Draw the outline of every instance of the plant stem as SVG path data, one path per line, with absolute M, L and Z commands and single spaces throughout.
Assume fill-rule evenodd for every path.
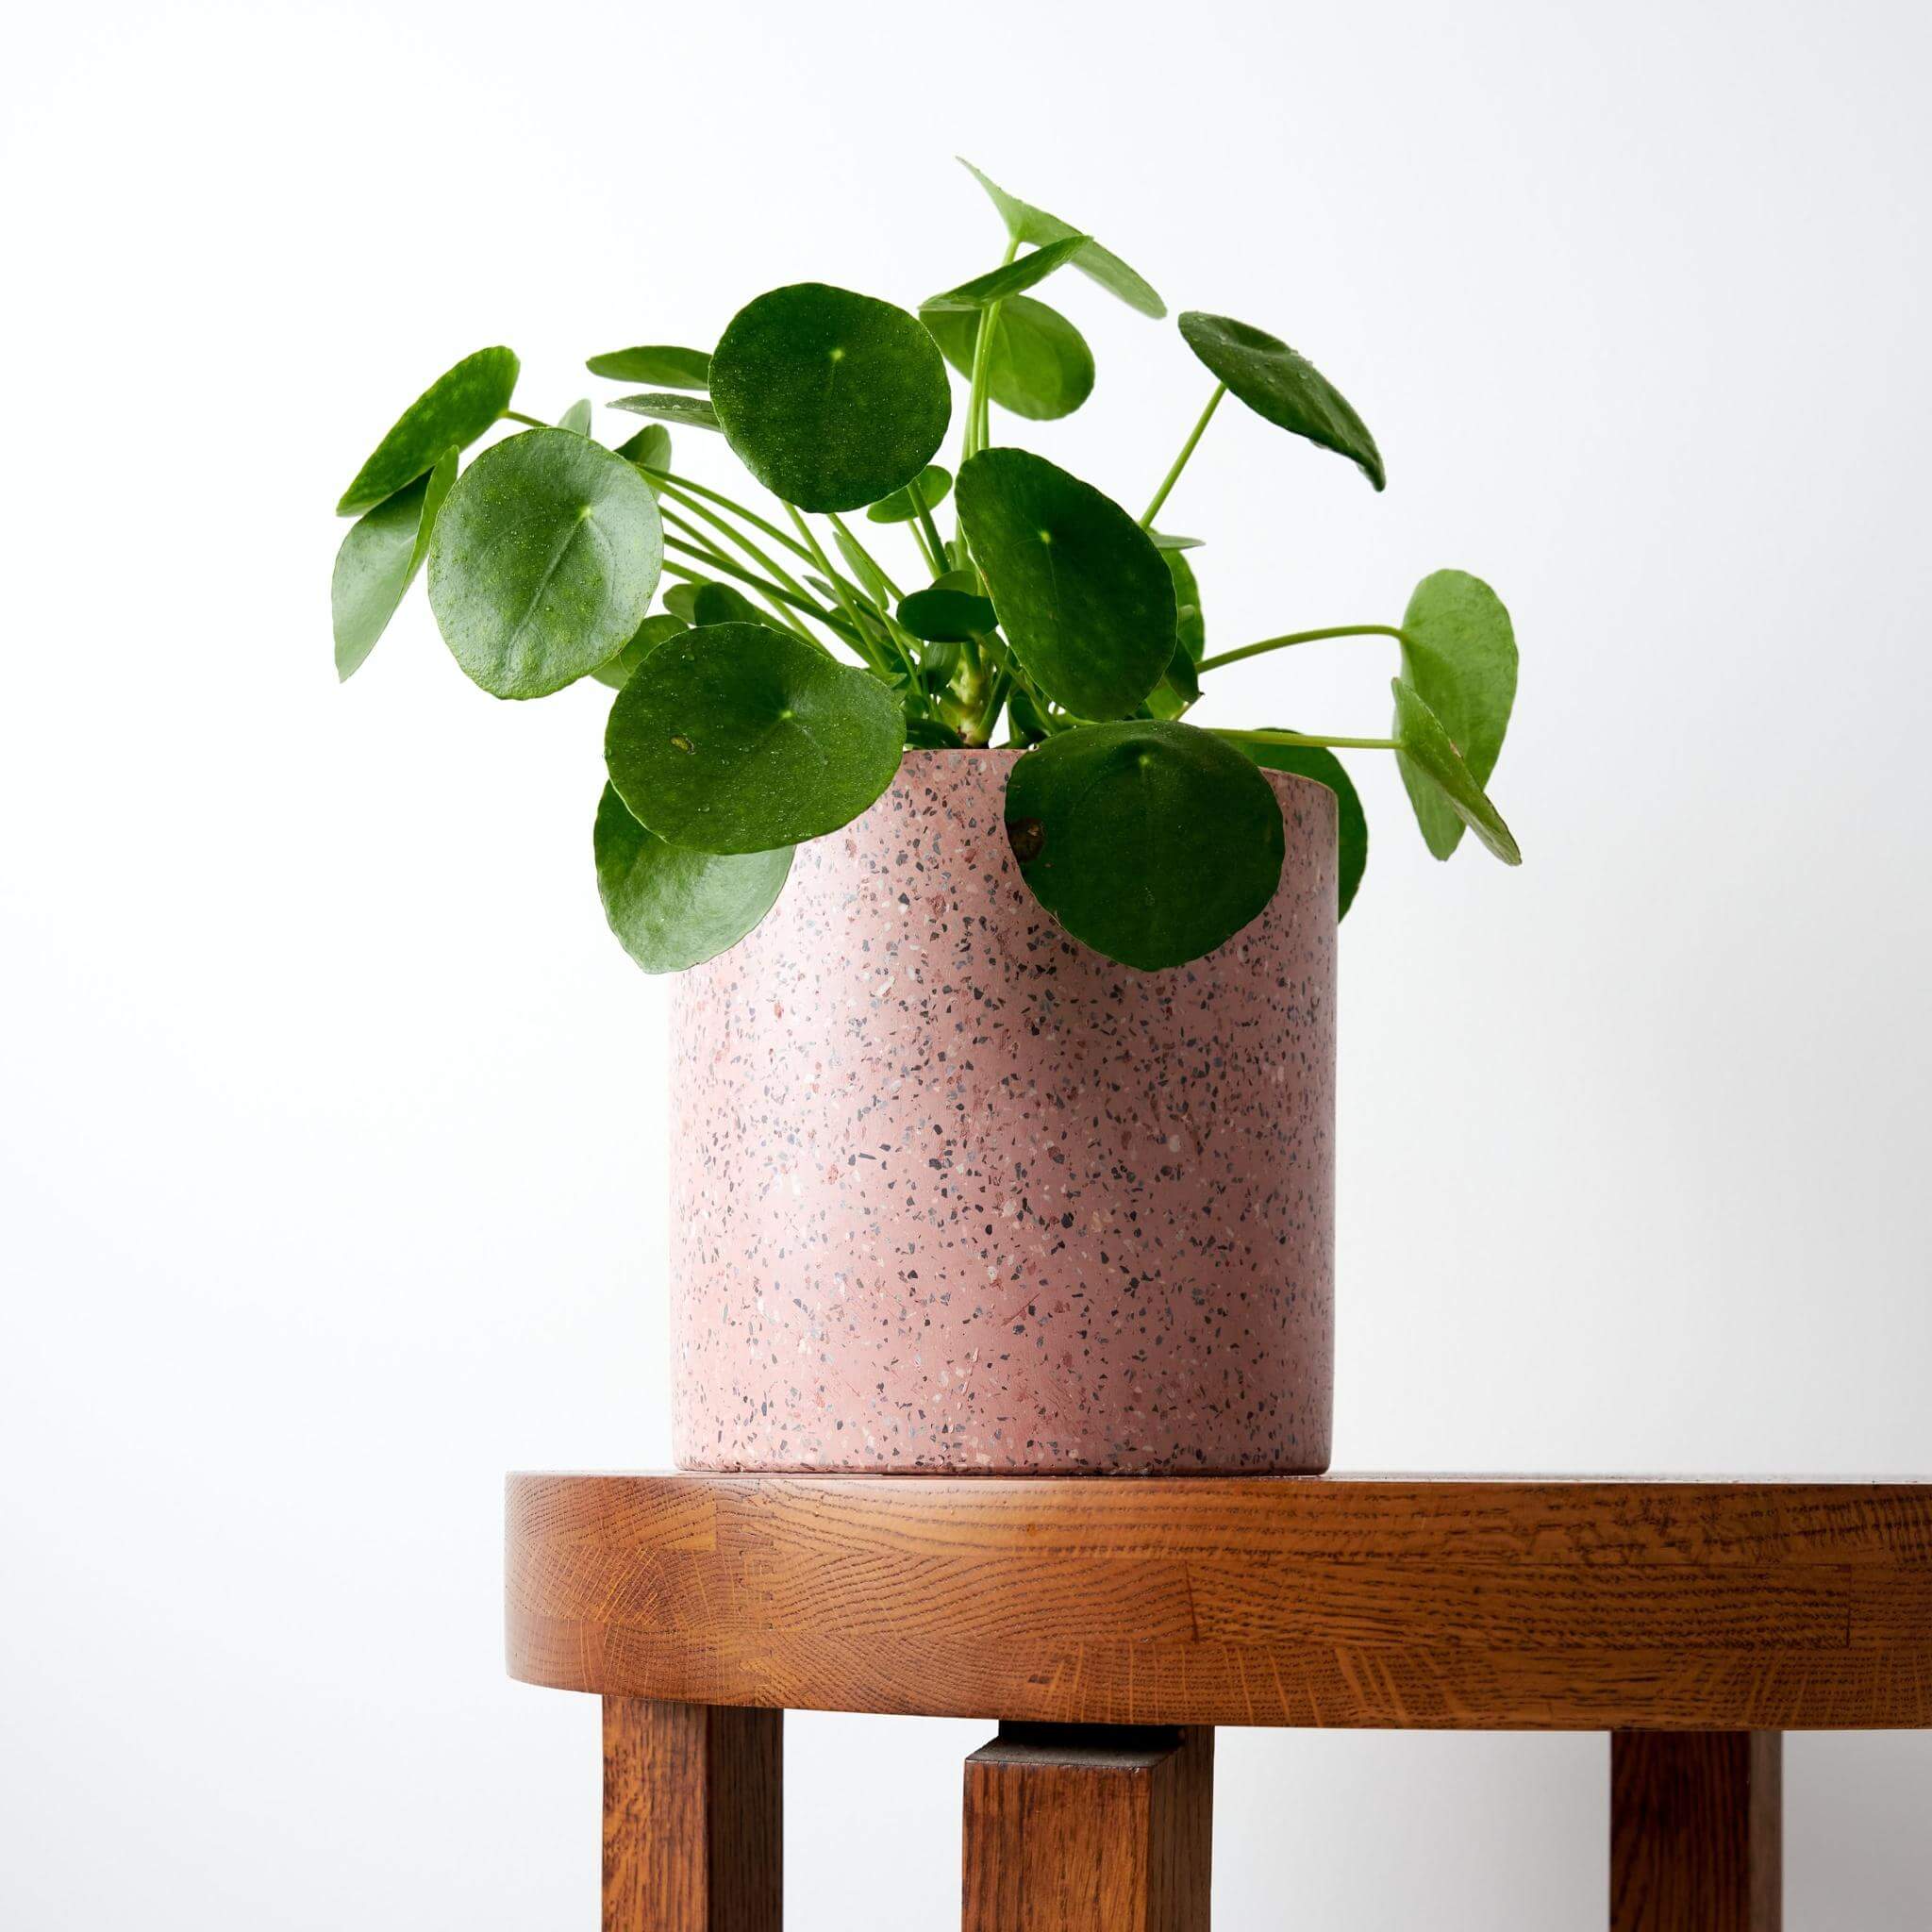
M 1204 672 L 1272 651 L 1324 640 L 1360 636 L 1384 636 L 1404 640 L 1404 634 L 1398 627 L 1376 625 L 1361 625 L 1325 627 L 1281 635 L 1206 658 L 1196 667 L 1197 672 Z
M 1203 411 L 1144 512 L 1139 520 L 1142 529 L 1151 527 L 1154 518 L 1162 507 L 1205 431 L 1226 390 L 1226 385 L 1218 383 Z
M 895 604 L 903 598 L 903 593 L 897 585 L 853 534 L 838 512 L 828 513 L 828 520 L 853 551 L 864 558 L 878 576 L 888 594 Z
M 814 561 L 812 552 L 800 544 L 778 525 L 719 491 L 673 473 L 639 466 L 653 480 L 670 484 L 675 489 L 702 498 L 736 514 L 807 561 Z
M 545 428 L 553 426 L 541 420 L 516 410 L 507 408 L 501 412 L 501 420 L 509 420 L 533 427 Z
M 910 486 L 918 512 L 915 528 L 923 528 L 924 540 L 931 552 L 929 559 L 935 578 L 945 573 L 947 566 L 945 546 L 940 536 L 931 509 L 925 503 L 918 479 Z
M 770 603 L 775 602 L 792 606 L 834 627 L 837 621 L 809 599 L 798 597 L 760 578 L 708 544 L 695 543 L 668 534 L 664 540 L 666 550 L 689 556 L 712 570 L 746 584 Z M 826 649 L 821 641 L 801 630 L 800 634 L 820 650 Z M 696 573 L 685 569 L 678 574 L 701 581 Z
M 781 564 L 726 519 L 697 501 L 674 489 L 660 485 L 667 496 L 716 529 L 793 593 L 802 598 L 808 595 L 805 586 Z
M 1402 749 L 1400 742 L 1394 739 L 1316 735 L 1264 729 L 1235 729 L 1224 727 L 1208 727 L 1217 736 L 1237 741 L 1301 746 L 1395 750 Z
M 683 545 L 688 555 L 699 556 L 718 568 L 732 569 L 731 560 L 719 552 L 703 531 L 674 511 L 664 509 L 661 513 L 668 527 L 683 531 L 697 541 Z M 820 641 L 808 632 L 787 608 L 783 595 L 777 586 L 764 584 L 747 575 L 746 581 L 770 607 L 782 625 L 805 641 L 822 648 Z M 667 543 L 679 541 L 667 537 Z
M 786 508 L 795 526 L 824 575 L 830 584 L 858 643 L 859 650 L 879 671 L 886 668 L 873 648 L 871 637 L 852 601 L 843 579 L 834 571 L 801 512 L 788 502 Z

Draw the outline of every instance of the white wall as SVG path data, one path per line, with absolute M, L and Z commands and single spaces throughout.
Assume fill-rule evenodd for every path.
M 1517 724 L 1493 788 L 1529 854 L 1524 871 L 1424 857 L 1389 769 L 1357 758 L 1375 836 L 1369 882 L 1345 931 L 1339 1447 L 1344 1468 L 1932 1470 L 1927 1238 L 1928 726 L 1926 14 L 1874 5 L 940 7 L 103 1 L 11 12 L 0 46 L 4 124 L 4 697 L 0 697 L 0 1924 L 27 1928 L 562 1927 L 594 1923 L 594 1710 L 501 1679 L 497 1485 L 503 1469 L 665 1460 L 663 998 L 605 937 L 588 865 L 602 707 L 592 690 L 527 708 L 487 701 L 449 663 L 419 598 L 351 688 L 334 688 L 325 613 L 336 493 L 394 409 L 458 353 L 503 339 L 525 357 L 525 406 L 555 413 L 590 386 L 577 358 L 633 340 L 709 341 L 741 299 L 807 275 L 912 300 L 996 260 L 1002 238 L 954 151 L 1111 241 L 1170 295 L 1284 332 L 1339 380 L 1382 438 L 1391 490 L 1225 408 L 1168 516 L 1198 533 L 1212 637 L 1398 614 L 1413 578 L 1447 562 L 1491 576 L 1513 608 L 1525 658 Z M 1234 1733 L 1224 1740 L 1218 1834 L 1221 1924 L 1539 1931 L 1600 1924 L 1606 1865 L 1603 1740 Z M 958 1760 L 986 1726 L 804 1717 L 790 1731 L 794 1928 L 941 1926 L 955 1908 Z M 1794 1926 L 1923 1927 L 1932 1738 L 1795 1740 L 1789 1864 Z M 1152 487 L 1205 391 L 1172 330 L 1068 287 L 1102 370 L 1088 411 L 1030 440 L 1130 501 Z M 1334 644 L 1226 673 L 1209 718 L 1379 729 L 1388 667 L 1379 646 Z

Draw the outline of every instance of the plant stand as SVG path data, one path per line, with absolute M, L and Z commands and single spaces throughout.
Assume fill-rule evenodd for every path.
M 998 1735 L 966 1760 L 964 1932 L 1207 1932 L 1214 1729 L 1220 1724 L 1609 1731 L 1612 1735 L 1611 1932 L 1776 1932 L 1780 1924 L 1780 1743 L 1785 1729 L 1932 1727 L 1932 1483 L 1408 1478 L 983 1478 L 523 1474 L 508 1482 L 508 1667 L 522 1681 L 602 1695 L 605 1714 L 604 1932 L 776 1932 L 780 1923 L 782 1710 L 799 1708 L 997 1719 Z

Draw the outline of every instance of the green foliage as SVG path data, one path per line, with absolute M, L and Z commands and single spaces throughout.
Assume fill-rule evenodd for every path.
M 1402 623 L 1402 679 L 1421 696 L 1458 750 L 1463 765 L 1477 787 L 1486 787 L 1496 765 L 1513 702 L 1517 678 L 1517 650 L 1508 612 L 1488 584 L 1465 573 L 1447 569 L 1433 574 L 1416 586 Z M 1398 765 L 1427 845 L 1436 858 L 1447 859 L 1461 837 L 1465 821 L 1445 800 L 1435 778 L 1405 753 L 1398 756 Z
M 597 810 L 593 841 L 599 893 L 611 929 L 631 958 L 648 974 L 682 971 L 729 948 L 758 924 L 778 897 L 790 870 L 793 847 L 742 854 L 716 855 L 669 844 L 632 817 L 613 785 L 606 784 Z
M 365 462 L 338 503 L 338 515 L 356 515 L 381 503 L 433 468 L 445 450 L 465 448 L 496 423 L 511 400 L 519 372 L 518 358 L 508 348 L 491 347 L 473 354 L 443 374 L 404 412 Z
M 1147 971 L 1181 965 L 1220 946 L 1260 914 L 1276 889 L 1284 855 L 1283 820 L 1273 791 L 1252 762 L 1220 738 L 1176 722 L 1130 721 L 1058 734 L 1026 754 L 1013 768 L 1007 791 L 1007 824 L 1023 874 L 1039 900 L 1073 935 L 1122 963 Z
M 705 391 L 709 385 L 709 355 L 697 350 L 668 346 L 644 346 L 591 357 L 585 364 L 590 373 L 608 378 L 641 383 L 667 390 Z
M 720 432 L 721 425 L 712 404 L 704 397 L 649 392 L 616 398 L 610 407 L 623 410 L 689 426 L 700 427 L 714 432 Z
M 760 625 L 734 622 L 707 625 L 671 639 L 652 652 L 619 693 L 610 713 L 605 747 L 610 778 L 634 817 L 668 841 L 706 853 L 767 851 L 823 835 L 849 822 L 881 794 L 898 768 L 904 738 L 904 712 L 891 691 L 862 670 L 845 668 L 800 640 Z
M 1191 538 L 1150 528 L 1227 395 L 1386 481 L 1376 444 L 1348 402 L 1303 358 L 1272 335 L 1227 318 L 1186 311 L 1179 332 L 1218 383 L 1158 484 L 1142 518 L 1038 454 L 995 443 L 991 408 L 1038 424 L 1066 417 L 1094 391 L 1094 355 L 1075 324 L 1031 291 L 1070 266 L 1147 316 L 1166 313 L 1154 288 L 1090 233 L 1019 199 L 973 170 L 1006 225 L 1007 259 L 909 311 L 818 281 L 774 289 L 739 308 L 713 350 L 650 344 L 591 357 L 594 375 L 647 388 L 610 406 L 650 419 L 613 451 L 593 439 L 591 403 L 574 402 L 552 427 L 510 406 L 519 362 L 507 347 L 484 350 L 451 368 L 396 421 L 339 503 L 350 517 L 330 581 L 335 662 L 344 679 L 365 661 L 419 571 L 451 654 L 475 683 L 505 699 L 608 690 L 607 785 L 594 833 L 599 891 L 614 933 L 644 971 L 673 972 L 727 948 L 758 923 L 783 887 L 795 845 L 850 823 L 890 784 L 906 747 L 974 751 L 1004 739 L 1027 753 L 1011 768 L 1007 814 L 1023 876 L 1067 933 L 1133 970 L 1166 970 L 1224 944 L 1266 908 L 1283 862 L 1284 824 L 1262 767 L 1322 783 L 1337 797 L 1339 912 L 1353 902 L 1367 858 L 1362 806 L 1332 746 L 1393 751 L 1428 849 L 1446 858 L 1467 829 L 1511 864 L 1521 855 L 1487 793 L 1514 701 L 1517 650 L 1507 610 L 1479 578 L 1443 570 L 1418 584 L 1401 624 L 1329 624 L 1208 651 Z M 1183 724 L 1218 672 L 1269 653 L 1336 638 L 1396 641 L 1393 735 L 1373 739 Z M 670 424 L 723 432 L 692 475 L 675 467 Z M 751 508 L 702 467 L 732 458 L 779 501 Z M 935 460 L 954 411 L 949 366 L 967 385 L 956 474 Z M 463 464 L 462 454 L 507 419 L 522 426 Z
M 992 402 L 1025 420 L 1057 420 L 1076 410 L 1091 392 L 1095 371 L 1091 351 L 1074 325 L 1044 303 L 1023 295 L 1003 303 L 992 324 L 987 388 Z M 921 317 L 953 367 L 971 379 L 978 325 L 976 312 L 924 309 Z
M 1063 221 L 1008 193 L 974 166 L 962 158 L 962 163 L 983 188 L 998 210 L 1013 242 L 1041 247 L 1071 239 L 1081 239 L 1073 256 L 1074 265 L 1138 311 L 1158 320 L 1166 314 L 1166 306 L 1155 289 L 1117 256 Z
M 336 668 L 343 682 L 367 659 L 425 559 L 440 508 L 457 474 L 458 452 L 447 449 L 432 470 L 365 513 L 348 531 L 339 550 L 330 588 Z
M 922 306 L 922 312 L 957 311 L 971 313 L 1025 292 L 1091 242 L 1091 237 L 1073 234 L 1007 262 L 947 291 L 928 298 Z
M 866 512 L 868 520 L 881 524 L 908 523 L 919 517 L 921 503 L 928 511 L 938 508 L 952 491 L 951 472 L 940 465 L 928 465 L 915 480 L 868 507 Z
M 631 638 L 647 612 L 662 557 L 661 527 L 655 500 L 635 467 L 585 438 L 561 429 L 535 429 L 493 446 L 458 477 L 437 521 L 429 554 L 429 600 L 445 641 L 468 676 L 500 698 L 532 698 L 551 693 L 605 663 Z
M 594 669 L 591 675 L 600 682 L 620 691 L 644 658 L 661 643 L 689 627 L 685 617 L 667 611 L 647 617 L 618 654 Z
M 1354 459 L 1379 492 L 1387 483 L 1383 462 L 1373 437 L 1345 398 L 1304 358 L 1271 334 L 1232 319 L 1190 311 L 1179 317 L 1179 328 L 1188 344 L 1231 393 L 1269 422 Z
M 1414 689 L 1398 678 L 1391 681 L 1395 699 L 1395 733 L 1406 773 L 1413 770 L 1421 780 L 1434 784 L 1446 806 L 1497 857 L 1512 866 L 1522 863 L 1521 852 L 1511 832 L 1475 780 L 1441 721 Z
M 1118 719 L 1136 708 L 1158 682 L 1176 647 L 1176 613 L 1173 581 L 1161 553 L 1128 514 L 1105 495 L 1045 459 L 1017 448 L 981 451 L 961 468 L 957 486 L 961 521 L 1014 656 L 1041 691 L 1080 719 Z
M 1332 751 L 1318 745 L 1273 744 L 1247 741 L 1239 747 L 1259 766 L 1309 778 L 1336 793 L 1338 824 L 1338 920 L 1345 916 L 1353 903 L 1367 865 L 1368 827 L 1360 799 L 1343 766 Z
M 729 324 L 712 358 L 711 399 L 731 446 L 756 477 L 782 500 L 807 511 L 841 511 L 864 508 L 918 478 L 939 447 L 950 418 L 950 390 L 941 354 L 916 318 L 891 304 L 825 284 L 804 283 L 774 291 L 746 305 Z

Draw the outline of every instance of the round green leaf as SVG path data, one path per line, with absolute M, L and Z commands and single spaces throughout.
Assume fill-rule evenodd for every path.
M 1487 583 L 1465 573 L 1447 569 L 1431 575 L 1416 586 L 1402 623 L 1402 679 L 1416 691 L 1445 729 L 1476 786 L 1486 786 L 1496 765 L 1513 704 L 1518 674 L 1518 653 L 1508 611 Z M 1426 774 L 1398 754 L 1398 765 L 1429 849 L 1438 858 L 1448 858 L 1462 835 L 1463 822 Z
M 1309 778 L 1332 791 L 1337 796 L 1338 847 L 1338 921 L 1346 915 L 1354 900 L 1365 870 L 1368 852 L 1368 827 L 1359 797 L 1342 764 L 1327 747 L 1276 744 L 1241 741 L 1239 749 L 1262 767 Z
M 367 512 L 348 530 L 338 554 L 330 585 L 335 658 L 340 681 L 345 681 L 365 662 L 414 578 L 425 556 L 441 504 L 457 475 L 458 451 L 446 450 L 433 470 Z
M 1052 736 L 1013 765 L 1005 795 L 1008 830 L 1024 878 L 1043 907 L 1073 935 L 1113 959 L 1147 972 L 1175 966 L 1212 951 L 1258 916 L 1276 890 L 1284 854 L 1283 820 L 1273 791 L 1255 765 L 1224 741 L 1183 724 L 1130 721 L 1080 728 Z
M 457 480 L 438 519 L 429 555 L 429 599 L 442 635 L 464 672 L 485 690 L 502 698 L 531 698 L 553 692 L 610 659 L 634 634 L 647 611 L 661 564 L 662 533 L 655 498 L 635 467 L 587 438 L 558 429 L 533 429 L 486 450 Z
M 512 350 L 499 346 L 477 351 L 447 371 L 405 411 L 364 464 L 338 504 L 338 515 L 355 515 L 376 505 L 429 471 L 446 449 L 466 447 L 497 421 L 513 395 L 520 364 Z
M 952 474 L 941 465 L 928 465 L 914 481 L 868 507 L 865 513 L 870 521 L 882 524 L 909 522 L 919 515 L 918 502 L 923 501 L 927 510 L 936 509 L 952 489 Z
M 726 950 L 758 925 L 779 895 L 791 865 L 792 847 L 724 856 L 670 845 L 637 822 L 612 786 L 606 784 L 596 815 L 593 844 L 600 897 L 610 927 L 632 958 L 648 973 L 662 974 L 685 970 Z
M 589 398 L 583 398 L 573 404 L 558 420 L 558 427 L 586 436 L 590 435 L 592 420 L 592 406 Z
M 728 622 L 770 623 L 764 612 L 732 586 L 711 579 L 678 583 L 665 591 L 662 600 L 666 608 L 691 627 Z
M 900 625 L 915 637 L 927 641 L 966 641 L 992 631 L 998 624 L 993 605 L 988 599 L 957 588 L 936 585 L 911 592 L 899 603 L 897 615 Z
M 704 352 L 674 346 L 641 346 L 592 357 L 585 364 L 590 373 L 606 377 L 646 384 L 664 389 L 704 391 L 708 387 L 710 357 Z
M 1391 681 L 1395 699 L 1395 734 L 1407 781 L 1411 768 L 1424 783 L 1432 783 L 1447 807 L 1496 856 L 1511 866 L 1522 863 L 1521 851 L 1511 832 L 1465 764 L 1446 728 L 1417 691 L 1400 678 Z
M 958 481 L 958 512 L 1008 642 L 1023 667 L 1046 694 L 1080 718 L 1119 718 L 1138 708 L 1160 679 L 1176 647 L 1174 586 L 1162 555 L 1128 513 L 1099 491 L 1036 455 L 1013 447 L 980 451 L 962 467 Z
M 972 312 L 1026 291 L 1046 277 L 1092 240 L 1088 236 L 1074 234 L 1019 258 L 929 299 L 922 307 L 922 310 L 955 310 Z
M 1305 358 L 1270 334 L 1232 319 L 1191 311 L 1179 317 L 1179 330 L 1194 353 L 1233 394 L 1269 422 L 1354 459 L 1377 491 L 1384 489 L 1387 475 L 1375 441 L 1352 407 Z
M 1028 421 L 1057 420 L 1076 410 L 1091 392 L 1095 372 L 1091 351 L 1074 325 L 1045 303 L 1021 295 L 1002 304 L 993 324 L 988 366 L 988 392 L 996 405 Z M 978 324 L 977 314 L 941 310 L 921 311 L 923 320 L 949 362 L 970 380 Z
M 759 624 L 725 623 L 693 629 L 656 649 L 619 694 L 611 709 L 605 746 L 611 779 L 633 815 L 668 841 L 708 853 L 766 851 L 823 835 L 855 819 L 882 793 L 899 766 L 905 716 L 896 697 L 867 672 L 842 665 L 796 638 Z
M 1161 681 L 1148 700 L 1148 707 L 1156 717 L 1177 718 L 1201 696 L 1197 668 L 1205 653 L 1205 628 L 1197 582 L 1191 567 L 1178 550 L 1161 549 L 1173 581 L 1176 604 L 1177 645 Z
M 718 432 L 722 427 L 711 402 L 701 396 L 651 393 L 643 393 L 616 399 L 610 406 L 618 409 Z
M 1091 240 L 1086 240 L 1073 256 L 1074 265 L 1140 312 L 1158 319 L 1166 314 L 1165 304 L 1156 291 L 1120 258 Z M 1013 239 L 1041 247 L 1078 235 L 1082 232 L 1055 216 L 1009 194 L 964 158 L 960 159 L 993 202 Z
M 672 446 L 670 432 L 661 423 L 651 422 L 616 447 L 615 454 L 641 468 L 668 471 L 671 463 Z
M 620 691 L 646 657 L 660 644 L 688 628 L 685 618 L 666 612 L 647 617 L 631 639 L 615 657 L 595 668 L 592 675 L 598 681 Z
M 753 300 L 731 320 L 713 356 L 711 397 L 728 441 L 758 480 L 786 501 L 806 510 L 841 511 L 867 507 L 919 476 L 945 436 L 952 396 L 941 355 L 919 320 L 889 303 L 826 285 L 808 282 L 777 290 Z

